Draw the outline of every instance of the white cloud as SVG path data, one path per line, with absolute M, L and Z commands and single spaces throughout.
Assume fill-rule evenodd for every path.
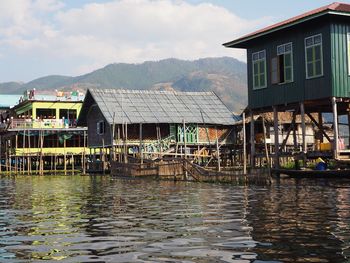
M 202 57 L 223 56 L 232 56 L 245 61 L 244 51 L 224 48 L 221 44 L 270 22 L 270 17 L 252 21 L 245 20 L 221 7 L 206 3 L 195 5 L 183 1 L 161 0 L 119 0 L 102 3 L 92 3 L 75 9 L 63 8 L 64 4 L 60 1 L 52 0 L 15 0 L 11 1 L 0 1 L 0 52 L 2 45 L 23 51 L 51 58 L 55 61 L 69 57 L 77 71 L 70 74 L 84 73 L 109 63 L 122 62 L 142 62 L 146 60 L 156 60 L 172 57 L 186 59 L 194 59 Z

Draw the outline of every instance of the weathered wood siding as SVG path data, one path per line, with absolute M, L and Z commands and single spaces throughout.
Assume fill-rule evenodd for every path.
M 98 106 L 96 104 L 92 105 L 88 113 L 87 117 L 88 135 L 88 146 L 91 147 L 102 147 L 103 143 L 103 139 L 104 141 L 105 146 L 111 145 L 111 128 L 110 126 L 105 119 L 101 111 Z M 97 123 L 100 121 L 105 121 L 105 133 L 101 135 L 97 133 Z

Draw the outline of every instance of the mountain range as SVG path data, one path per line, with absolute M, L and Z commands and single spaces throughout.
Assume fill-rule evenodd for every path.
M 136 89 L 168 90 L 185 91 L 214 91 L 227 106 L 232 111 L 239 112 L 244 108 L 247 102 L 247 85 L 246 64 L 233 58 L 225 57 L 218 58 L 205 58 L 192 61 L 173 59 L 166 59 L 158 61 L 150 61 L 139 64 L 135 64 L 119 63 L 111 64 L 87 74 L 74 77 L 68 76 L 53 75 L 42 77 L 26 83 L 12 82 L 0 83 L 0 94 L 21 94 L 23 91 L 34 88 L 41 92 L 45 91 L 64 90 L 68 91 L 77 89 L 84 91 L 90 87 Z

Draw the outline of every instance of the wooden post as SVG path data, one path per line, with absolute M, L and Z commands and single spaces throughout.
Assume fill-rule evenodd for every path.
M 23 133 L 23 138 L 22 153 L 23 158 L 22 163 L 23 161 L 22 166 L 22 174 L 24 174 L 25 168 L 25 164 L 24 160 L 25 156 L 25 147 L 26 135 L 25 137 L 26 133 L 26 131 L 24 128 Z
M 302 127 L 302 150 L 305 155 L 307 150 L 306 143 L 306 133 L 305 116 L 305 111 L 304 104 L 302 101 L 300 104 L 301 123 Z
M 55 152 L 54 157 L 54 173 L 56 176 L 57 168 L 57 166 L 56 168 L 57 164 L 57 156 Z
M 266 140 L 266 129 L 264 117 L 262 115 L 262 121 L 263 131 L 264 141 L 265 155 L 267 163 L 268 172 L 271 177 L 271 169 L 269 153 Z
M 278 112 L 276 106 L 273 106 L 274 124 L 274 131 L 275 143 L 274 141 L 275 149 L 275 167 L 277 170 L 280 166 L 279 159 L 279 129 Z
M 216 147 L 217 155 L 218 169 L 219 173 L 221 171 L 220 154 L 219 142 L 218 137 L 217 128 L 215 125 L 216 137 Z
M 347 115 L 348 125 L 348 147 L 350 150 L 350 111 L 349 111 L 348 111 Z M 350 110 L 349 107 L 348 110 L 349 110 Z
M 0 134 L 0 172 L 2 172 L 2 137 Z
M 143 138 L 142 127 L 142 123 L 140 123 L 139 126 L 139 138 L 140 142 L 139 146 L 140 162 L 142 165 L 143 163 L 143 148 L 142 150 L 143 144 Z
M 72 160 L 71 164 L 72 162 L 72 175 L 74 175 L 74 155 L 72 152 L 71 156 Z
M 243 110 L 242 118 L 243 118 L 242 122 L 243 120 L 243 172 L 245 176 L 247 173 L 247 165 L 246 142 L 246 128 L 245 124 L 246 124 L 245 112 Z
M 110 163 L 112 160 L 115 161 L 115 142 L 114 144 L 115 140 L 115 112 L 113 112 L 113 116 L 112 129 L 111 139 L 110 154 Z
M 83 159 L 82 166 L 83 166 L 82 168 L 84 176 L 86 173 L 86 132 L 84 129 L 83 136 Z
M 334 139 L 333 149 L 334 153 L 334 158 L 336 159 L 338 158 L 339 144 L 338 137 L 339 139 L 338 121 L 337 104 L 336 98 L 334 97 L 332 97 L 332 101 L 333 119 Z
M 66 155 L 66 138 L 64 137 L 63 136 L 64 142 L 63 141 L 64 147 L 64 153 L 63 158 L 64 160 L 63 159 L 64 163 L 64 175 L 67 175 L 67 170 Z
M 323 131 L 323 120 L 322 113 L 320 112 L 318 112 L 318 122 L 319 126 Z M 324 136 L 323 135 L 322 130 L 320 133 L 320 143 L 323 143 L 324 140 L 323 139 Z M 349 127 L 349 132 L 350 130 L 350 125 Z M 350 116 L 349 114 L 348 116 Z
M 17 155 L 18 143 L 18 133 L 16 133 L 15 138 L 15 151 L 14 149 L 15 157 L 15 172 L 17 175 L 18 169 L 18 159 Z
M 104 138 L 102 138 L 102 155 L 101 153 L 102 165 L 103 175 L 105 175 L 105 169 L 106 167 L 105 162 L 106 164 L 105 159 L 105 145 Z
M 187 159 L 187 155 L 186 151 L 187 149 L 187 145 L 186 130 L 186 126 L 185 119 L 183 119 L 183 134 L 184 148 L 185 148 L 184 151 L 184 158 Z
M 255 165 L 255 133 L 254 116 L 252 109 L 250 112 L 250 144 L 251 148 L 250 153 L 250 163 L 252 169 Z
M 127 129 L 128 124 L 126 122 L 125 125 L 125 145 L 124 143 L 125 150 L 124 148 L 125 152 L 125 163 L 128 163 L 128 148 L 127 144 L 128 136 L 128 127 Z

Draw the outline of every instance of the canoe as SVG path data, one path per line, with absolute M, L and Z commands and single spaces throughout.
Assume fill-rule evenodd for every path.
M 350 169 L 329 170 L 321 170 L 323 171 L 315 170 L 302 170 L 282 169 L 272 169 L 272 173 L 279 175 L 283 174 L 287 175 L 292 178 L 343 178 L 350 178 Z

